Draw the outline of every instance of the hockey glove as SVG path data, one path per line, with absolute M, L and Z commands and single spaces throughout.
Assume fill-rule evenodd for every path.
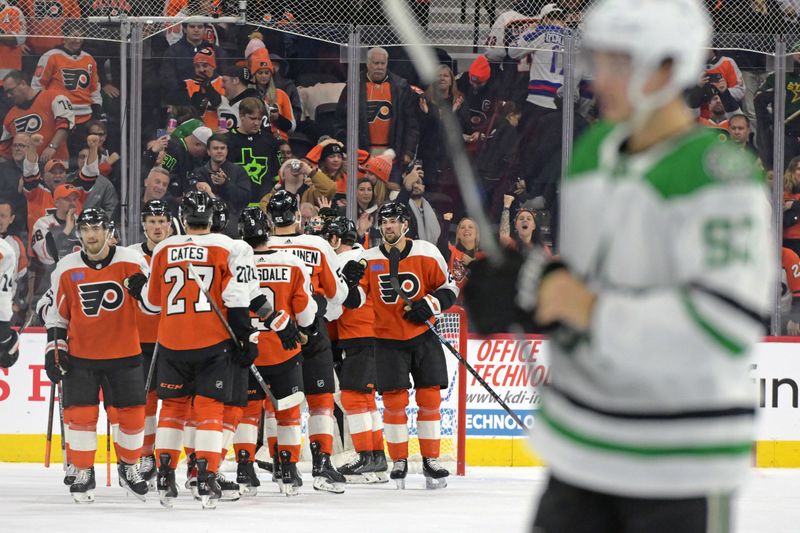
M 131 297 L 141 302 L 142 299 L 141 292 L 147 281 L 147 278 L 144 274 L 137 272 L 124 280 L 124 284 Z
M 0 368 L 9 368 L 14 365 L 18 358 L 19 354 L 19 346 L 18 342 L 19 336 L 15 330 L 9 330 L 9 336 L 6 340 L 0 341 Z
M 277 334 L 281 341 L 282 346 L 286 350 L 293 350 L 301 340 L 298 328 L 296 324 L 286 312 L 282 311 L 274 311 L 271 315 L 267 317 L 265 321 L 269 328 Z
M 428 294 L 421 299 L 412 303 L 411 308 L 405 311 L 404 316 L 405 319 L 411 322 L 419 324 L 423 324 L 428 321 L 431 317 L 441 314 L 441 306 L 439 300 L 432 295 Z
M 305 337 L 305 341 L 301 340 L 301 344 L 305 345 L 319 334 L 318 325 L 317 321 L 315 320 L 309 326 L 301 327 L 300 326 L 299 330 L 301 337 Z
M 320 294 L 312 294 L 312 297 L 317 304 L 317 310 L 316 317 L 324 317 L 326 313 L 327 309 L 327 298 Z
M 349 289 L 352 288 L 359 284 L 366 270 L 367 262 L 363 259 L 359 261 L 351 260 L 344 265 L 342 271 L 342 275 Z
M 237 350 L 234 351 L 233 357 L 234 361 L 238 363 L 240 367 L 245 368 L 251 366 L 258 357 L 258 331 L 253 331 L 247 338 L 239 339 L 237 343 Z
M 45 368 L 48 378 L 54 383 L 58 383 L 68 372 L 70 364 L 70 358 L 68 354 L 68 345 L 66 341 L 61 338 L 56 341 L 49 341 L 46 347 L 45 360 Z

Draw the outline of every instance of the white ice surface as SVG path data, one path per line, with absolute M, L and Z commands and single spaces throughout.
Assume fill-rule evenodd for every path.
M 128 496 L 117 485 L 114 471 L 111 488 L 106 488 L 105 465 L 98 465 L 94 504 L 75 504 L 61 481 L 63 474 L 59 464 L 47 469 L 40 465 L 0 463 L 0 532 L 103 533 L 264 532 L 287 533 L 307 532 L 326 533 L 359 531 L 392 532 L 478 532 L 499 533 L 527 531 L 536 496 L 544 489 L 545 471 L 539 468 L 469 468 L 465 478 L 450 477 L 446 490 L 425 491 L 422 475 L 409 475 L 406 491 L 395 490 L 393 483 L 375 486 L 349 486 L 345 495 L 315 492 L 307 475 L 300 497 L 290 498 L 280 495 L 265 473 L 261 475 L 262 486 L 257 497 L 236 502 L 221 502 L 215 510 L 202 511 L 182 488 L 184 479 L 179 470 L 178 481 L 182 493 L 174 509 L 164 509 L 158 503 L 156 494 L 150 494 L 146 504 Z M 754 470 L 751 480 L 736 502 L 736 531 L 740 533 L 795 533 L 800 531 L 800 470 Z

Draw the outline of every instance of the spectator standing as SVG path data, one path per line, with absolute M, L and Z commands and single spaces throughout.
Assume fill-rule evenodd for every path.
M 708 107 L 708 115 L 705 117 L 701 115 L 698 119 L 699 123 L 704 126 L 728 131 L 729 123 L 727 113 L 719 94 L 715 94 L 710 101 Z
M 749 119 L 745 114 L 739 113 L 731 116 L 728 120 L 728 129 L 730 133 L 731 140 L 743 149 L 752 151 L 753 155 L 757 155 L 757 151 L 752 139 L 752 130 Z
M 502 193 L 508 189 L 511 178 L 518 176 L 517 153 L 519 142 L 517 130 L 521 117 L 521 113 L 515 102 L 507 102 L 498 110 L 498 119 L 492 129 L 487 133 L 485 142 L 481 151 L 476 159 L 478 174 L 481 178 L 485 203 L 496 221 L 502 204 Z
M 212 49 L 218 63 L 225 57 L 224 52 L 206 39 L 206 29 L 203 23 L 189 23 L 184 25 L 185 32 L 181 39 L 167 49 L 162 59 L 160 71 L 160 81 L 162 85 L 163 95 L 175 94 L 183 89 L 184 80 L 194 77 L 194 57 L 201 49 Z
M 323 142 L 324 146 L 321 152 L 318 168 L 311 175 L 311 185 L 303 195 L 303 201 L 316 205 L 321 197 L 332 201 L 337 191 L 346 190 L 347 175 L 345 166 L 344 147 L 340 142 L 333 139 L 329 139 Z
M 207 152 L 209 161 L 194 170 L 194 175 L 198 182 L 207 183 L 210 189 L 211 195 L 222 199 L 228 207 L 230 212 L 229 219 L 237 221 L 241 212 L 247 205 L 251 197 L 251 181 L 244 169 L 228 160 L 228 143 L 227 136 L 223 134 L 214 134 L 209 138 Z M 238 237 L 236 224 L 229 224 L 226 233 L 233 237 Z
M 295 130 L 296 122 L 289 97 L 285 92 L 277 87 L 274 80 L 274 67 L 267 50 L 263 47 L 252 53 L 249 58 L 249 68 L 254 78 L 256 90 L 266 105 L 268 124 L 274 136 L 286 141 L 290 133 Z
M 510 209 L 514 199 L 514 195 L 504 195 L 504 202 L 499 232 L 500 241 L 503 246 L 521 251 L 527 251 L 536 246 L 542 247 L 548 255 L 551 255 L 550 249 L 543 240 L 541 233 L 536 223 L 535 213 L 531 210 L 525 207 L 520 207 L 517 211 L 513 219 L 513 226 L 510 220 Z
M 469 272 L 469 265 L 476 259 L 481 259 L 486 256 L 480 249 L 480 235 L 479 228 L 473 219 L 464 216 L 457 226 L 454 242 L 447 241 L 445 246 L 441 245 L 441 239 L 439 248 L 448 265 L 448 269 L 460 290 L 466 285 Z M 452 219 L 452 213 L 445 213 L 443 216 L 442 233 L 444 237 L 449 234 L 450 223 Z M 459 298 L 460 302 L 464 298 Z
M 39 56 L 61 44 L 63 40 L 59 37 L 46 37 L 62 34 L 63 24 L 70 19 L 81 19 L 82 15 L 78 0 L 49 0 L 45 2 L 38 0 L 17 0 L 16 4 L 22 11 L 27 21 L 27 29 L 28 35 L 27 44 L 33 56 Z
M 68 20 L 63 24 L 64 38 L 63 44 L 43 54 L 38 63 L 31 81 L 31 87 L 35 90 L 45 89 L 54 91 L 68 98 L 75 116 L 75 128 L 67 141 L 70 153 L 77 154 L 88 133 L 88 124 L 91 119 L 105 119 L 100 91 L 100 84 L 97 64 L 93 56 L 83 50 L 83 39 L 80 25 L 82 21 Z
M 463 96 L 465 102 L 460 107 L 458 114 L 461 124 L 463 140 L 467 145 L 468 152 L 474 157 L 480 150 L 482 137 L 494 125 L 496 108 L 498 103 L 496 87 L 491 78 L 491 69 L 485 56 L 480 55 L 472 63 L 467 73 L 459 76 L 457 80 L 457 87 Z
M 730 113 L 740 110 L 746 90 L 742 74 L 733 58 L 719 54 L 717 50 L 709 50 L 708 62 L 705 70 L 697 86 L 689 92 L 687 99 L 690 107 L 699 108 L 700 118 L 709 118 L 713 113 L 710 109 L 711 100 L 715 96 L 719 96 L 726 112 Z
M 269 56 L 273 64 L 273 79 L 277 88 L 282 90 L 286 93 L 290 100 L 293 113 L 295 120 L 299 120 L 302 115 L 302 106 L 300 94 L 294 81 L 288 77 L 289 67 L 289 63 L 281 56 L 276 53 L 270 52 Z
M 174 103 L 181 105 L 189 104 L 193 109 L 197 116 L 201 118 L 205 126 L 214 131 L 220 129 L 221 119 L 219 115 L 219 109 L 222 103 L 222 96 L 224 92 L 224 79 L 216 73 L 217 65 L 213 50 L 208 47 L 197 52 L 193 59 L 194 77 L 184 80 L 183 93 L 175 97 Z M 224 121 L 223 126 L 228 125 Z
M 170 194 L 177 198 L 181 197 L 184 191 L 189 189 L 189 181 L 193 178 L 189 175 L 193 169 L 200 165 L 207 155 L 207 142 L 213 133 L 210 128 L 204 126 L 199 119 L 191 119 L 180 126 L 189 134 L 177 138 L 173 137 L 169 139 L 163 159 L 160 165 L 171 173 L 170 188 Z M 148 156 L 154 152 L 148 150 Z
M 388 53 L 382 48 L 373 48 L 368 51 L 366 71 L 360 77 L 359 88 L 359 105 L 358 144 L 359 148 L 369 151 L 372 156 L 379 155 L 389 148 L 393 149 L 399 159 L 399 163 L 393 169 L 393 174 L 399 178 L 402 165 L 408 165 L 416 156 L 419 139 L 419 128 L 417 119 L 418 99 L 411 91 L 406 80 L 395 75 L 388 71 Z M 346 108 L 348 87 L 345 87 L 340 96 L 335 115 L 336 121 L 337 139 L 346 139 Z
M 12 70 L 22 71 L 22 57 L 25 40 L 26 26 L 26 19 L 18 7 L 2 2 L 0 6 L 0 78 L 4 78 Z M 4 93 L 0 93 L 0 116 L 4 116 L 6 112 L 12 105 Z M 2 81 L 0 81 L 0 90 L 2 87 Z
M 67 140 L 75 124 L 75 116 L 68 98 L 54 90 L 36 90 L 32 88 L 24 74 L 19 71 L 12 71 L 5 76 L 3 89 L 6 95 L 10 97 L 14 105 L 4 117 L 2 134 L 0 138 L 0 156 L 9 157 L 12 140 L 15 134 L 23 132 L 31 134 L 39 133 L 45 141 L 37 148 L 40 161 L 45 162 L 55 158 L 65 161 L 69 159 Z
M 263 101 L 256 97 L 249 97 L 239 102 L 239 126 L 231 129 L 228 136 L 228 160 L 242 168 L 247 174 L 251 181 L 250 192 L 250 203 L 258 204 L 263 197 L 272 190 L 279 168 L 277 156 L 277 141 L 270 130 L 263 126 L 266 109 Z
M 169 194 L 170 172 L 162 167 L 155 165 L 149 172 L 143 183 L 144 188 L 142 196 L 141 206 L 152 200 L 163 200 L 168 204 L 173 215 L 177 215 L 177 202 L 175 198 Z
M 118 221 L 119 195 L 118 191 L 113 184 L 102 172 L 102 162 L 98 167 L 99 173 L 95 179 L 94 184 L 83 202 L 82 208 L 96 208 L 104 211 L 108 215 L 109 220 Z M 68 176 L 68 182 L 74 182 L 80 179 L 80 169 L 83 169 L 89 154 L 89 147 L 84 147 L 79 151 L 77 161 L 77 169 Z
M 11 159 L 0 160 L 0 197 L 11 203 L 14 213 L 18 215 L 12 225 L 12 231 L 26 233 L 25 221 L 27 216 L 27 208 L 24 196 L 22 194 L 22 188 L 23 166 L 27 151 L 31 144 L 31 136 L 25 132 L 14 135 L 11 146 Z
M 61 258 L 70 253 L 81 248 L 75 232 L 75 220 L 79 211 L 80 197 L 80 189 L 70 184 L 62 184 L 57 187 L 53 193 L 55 208 L 52 212 L 40 217 L 34 225 L 34 236 L 32 248 L 36 258 L 43 265 L 53 265 Z
M 99 120 L 89 121 L 88 130 L 89 135 L 96 135 L 100 140 L 100 144 L 98 148 L 100 161 L 99 168 L 100 174 L 113 182 L 115 188 L 119 191 L 121 177 L 118 163 L 120 159 L 120 155 L 108 147 L 108 127 L 106 122 Z M 78 164 L 78 168 L 82 168 L 82 164 Z
M 773 106 L 775 95 L 775 76 L 774 72 L 769 73 L 766 79 L 754 96 L 754 107 L 755 111 L 759 156 L 766 169 L 779 172 L 788 166 L 789 161 L 800 154 L 800 98 L 796 98 L 795 94 L 800 86 L 800 40 L 792 48 L 790 53 L 793 60 L 793 68 L 787 68 L 785 75 L 784 158 L 784 162 L 773 162 L 774 131 Z
M 255 98 L 260 99 L 259 93 L 249 85 L 252 80 L 252 75 L 248 69 L 236 66 L 233 66 L 226 70 L 223 76 L 223 88 L 224 96 L 219 111 L 220 119 L 225 121 L 226 127 L 229 131 L 240 126 L 239 117 L 240 113 L 239 106 L 241 101 L 247 98 Z
M 283 189 L 296 196 L 300 205 L 303 194 L 308 189 L 309 176 L 313 169 L 306 162 L 295 159 L 290 159 L 283 162 L 278 172 L 279 180 L 274 189 L 263 197 L 259 203 L 259 207 L 266 212 L 269 201 L 273 194 L 279 189 Z M 314 209 L 317 208 L 311 204 Z
M 524 100 L 527 93 L 527 84 L 529 76 L 530 64 L 527 60 L 519 61 L 509 58 L 508 49 L 513 46 L 518 37 L 527 31 L 533 29 L 539 24 L 538 7 L 533 6 L 534 2 L 524 0 L 515 2 L 511 9 L 503 12 L 496 18 L 488 34 L 484 54 L 490 62 L 494 76 L 499 80 L 498 97 L 505 101 L 512 100 L 520 102 Z
M 421 165 L 415 165 L 410 171 L 403 176 L 403 186 L 395 201 L 407 204 L 412 215 L 412 219 L 410 222 L 408 236 L 413 239 L 421 239 L 436 245 L 441 234 L 441 228 L 436 211 L 424 196 L 425 192 L 424 175 Z
M 452 70 L 446 65 L 439 65 L 437 79 L 427 90 L 424 95 L 419 95 L 419 113 L 420 139 L 418 153 L 418 158 L 423 161 L 422 165 L 425 175 L 425 182 L 429 190 L 439 185 L 443 180 L 448 182 L 453 181 L 451 165 L 447 153 L 441 114 L 444 107 L 448 107 L 453 113 L 458 113 L 464 102 L 464 98 L 456 84 Z
M 357 220 L 356 224 L 358 236 L 366 249 L 375 246 L 382 244 L 382 237 L 376 223 L 376 218 L 375 214 L 379 206 L 377 202 L 373 185 L 369 178 L 363 178 L 358 180 L 356 197 L 357 205 Z

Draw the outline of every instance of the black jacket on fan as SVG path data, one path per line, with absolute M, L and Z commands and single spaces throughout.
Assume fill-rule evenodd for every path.
M 249 202 L 257 204 L 263 196 L 272 189 L 279 169 L 279 164 L 277 156 L 278 143 L 271 131 L 267 129 L 261 128 L 258 133 L 250 135 L 242 133 L 236 128 L 229 130 L 228 139 L 228 160 L 243 169 L 251 181 Z

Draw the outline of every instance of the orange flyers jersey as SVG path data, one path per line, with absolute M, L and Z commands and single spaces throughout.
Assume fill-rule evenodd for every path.
M 15 235 L 7 235 L 3 240 L 10 245 L 16 256 L 17 262 L 17 281 L 27 274 L 28 260 L 25 245 L 19 237 Z
M 42 36 L 61 35 L 63 22 L 67 19 L 78 19 L 82 18 L 78 0 L 17 0 L 17 4 L 23 11 L 29 22 L 28 34 L 36 37 L 29 37 L 28 42 L 37 56 L 63 43 L 63 37 L 40 37 Z
M 784 247 L 782 250 L 782 266 L 785 273 L 787 285 L 793 297 L 800 297 L 800 256 L 791 249 Z
M 91 55 L 83 51 L 76 55 L 72 55 L 62 48 L 55 48 L 42 55 L 36 69 L 30 85 L 35 89 L 52 89 L 65 96 L 71 101 L 77 124 L 89 121 L 92 113 L 91 104 L 101 105 L 102 101 L 96 61 Z
M 70 129 L 74 127 L 75 119 L 71 104 L 68 98 L 54 90 L 43 90 L 38 92 L 33 99 L 22 106 L 13 106 L 6 115 L 3 121 L 3 129 L 0 138 L 0 155 L 10 159 L 11 140 L 18 133 L 40 133 L 45 140 L 38 148 L 39 155 L 47 147 L 58 129 Z M 70 160 L 66 142 L 62 142 L 58 147 L 53 158 L 65 161 Z
M 0 35 L 16 36 L 16 41 L 14 45 L 0 44 L 0 87 L 2 87 L 2 79 L 12 70 L 22 70 L 22 50 L 21 45 L 25 43 L 26 25 L 25 19 L 19 8 L 7 5 L 0 4 Z
M 349 309 L 342 306 L 329 306 L 326 316 L 327 320 L 335 320 L 334 324 L 336 329 L 336 335 L 330 336 L 341 341 L 375 337 L 373 325 L 375 318 L 372 300 L 368 298 L 362 306 L 356 309 Z M 360 245 L 355 245 L 359 247 L 337 255 L 341 266 L 352 260 L 357 261 L 361 259 L 365 251 Z
M 12 304 L 14 295 L 16 290 L 17 270 L 17 258 L 14 250 L 6 240 L 0 239 L 0 321 L 5 322 L 9 322 L 13 314 Z
M 291 123 L 291 129 L 287 132 L 280 129 L 274 124 L 270 124 L 270 128 L 274 135 L 284 140 L 288 140 L 289 134 L 295 130 L 296 126 L 296 122 L 291 105 L 291 101 L 286 92 L 280 89 L 276 89 L 276 102 L 274 103 L 278 108 L 279 114 Z M 269 105 L 270 103 L 264 97 L 265 104 Z
M 145 308 L 161 314 L 158 331 L 158 343 L 169 350 L 182 351 L 206 348 L 230 339 L 229 335 L 194 279 L 189 274 L 189 264 L 193 264 L 201 283 L 207 288 L 211 297 L 224 314 L 228 308 L 249 308 L 249 283 L 252 277 L 252 267 L 247 258 L 233 251 L 236 246 L 235 241 L 222 234 L 172 236 L 159 243 L 155 249 L 151 261 L 151 275 L 142 293 Z
M 376 338 L 389 340 L 404 341 L 415 338 L 428 331 L 427 325 L 413 323 L 403 318 L 405 302 L 391 288 L 388 256 L 384 252 L 382 246 L 366 249 L 362 257 L 367 260 L 368 264 L 365 274 L 360 283 L 360 290 L 365 298 L 372 302 L 374 309 L 374 330 Z M 458 289 L 449 273 L 443 257 L 436 246 L 426 241 L 407 239 L 398 267 L 398 279 L 401 288 L 411 301 L 416 301 L 431 293 L 441 289 L 449 289 L 457 297 Z
M 333 304 L 340 304 L 347 298 L 348 289 L 340 274 L 337 257 L 329 243 L 319 236 L 299 234 L 286 236 L 271 235 L 269 239 L 269 245 L 271 249 L 289 251 L 300 259 L 305 265 L 310 278 L 314 293 L 322 295 L 328 299 Z
M 82 252 L 71 253 L 59 261 L 51 277 L 51 283 L 55 304 L 49 309 L 45 322 L 47 328 L 59 327 L 67 329 L 67 338 L 70 356 L 84 359 L 101 360 L 117 359 L 134 356 L 141 353 L 138 331 L 130 326 L 136 323 L 138 302 L 128 295 L 123 283 L 126 278 L 136 273 L 147 274 L 147 265 L 140 255 L 124 247 L 111 247 L 109 256 L 99 263 L 88 262 Z
M 272 308 L 286 312 L 302 327 L 310 326 L 315 319 L 317 306 L 311 295 L 309 278 L 304 263 L 290 253 L 278 251 L 254 252 L 256 276 L 259 293 L 264 294 Z M 254 324 L 260 332 L 258 340 L 258 357 L 255 365 L 262 366 L 277 365 L 300 353 L 300 345 L 292 350 L 285 350 L 276 332 L 268 330 L 264 323 L 255 318 L 255 314 L 251 314 Z
M 136 318 L 136 322 L 139 334 L 141 344 L 149 344 L 157 342 L 158 325 L 161 316 L 157 314 L 150 314 L 143 312 L 141 308 L 137 308 Z M 147 248 L 146 243 L 143 242 L 128 246 L 128 249 L 132 250 L 141 256 L 149 266 L 152 256 L 152 251 Z

